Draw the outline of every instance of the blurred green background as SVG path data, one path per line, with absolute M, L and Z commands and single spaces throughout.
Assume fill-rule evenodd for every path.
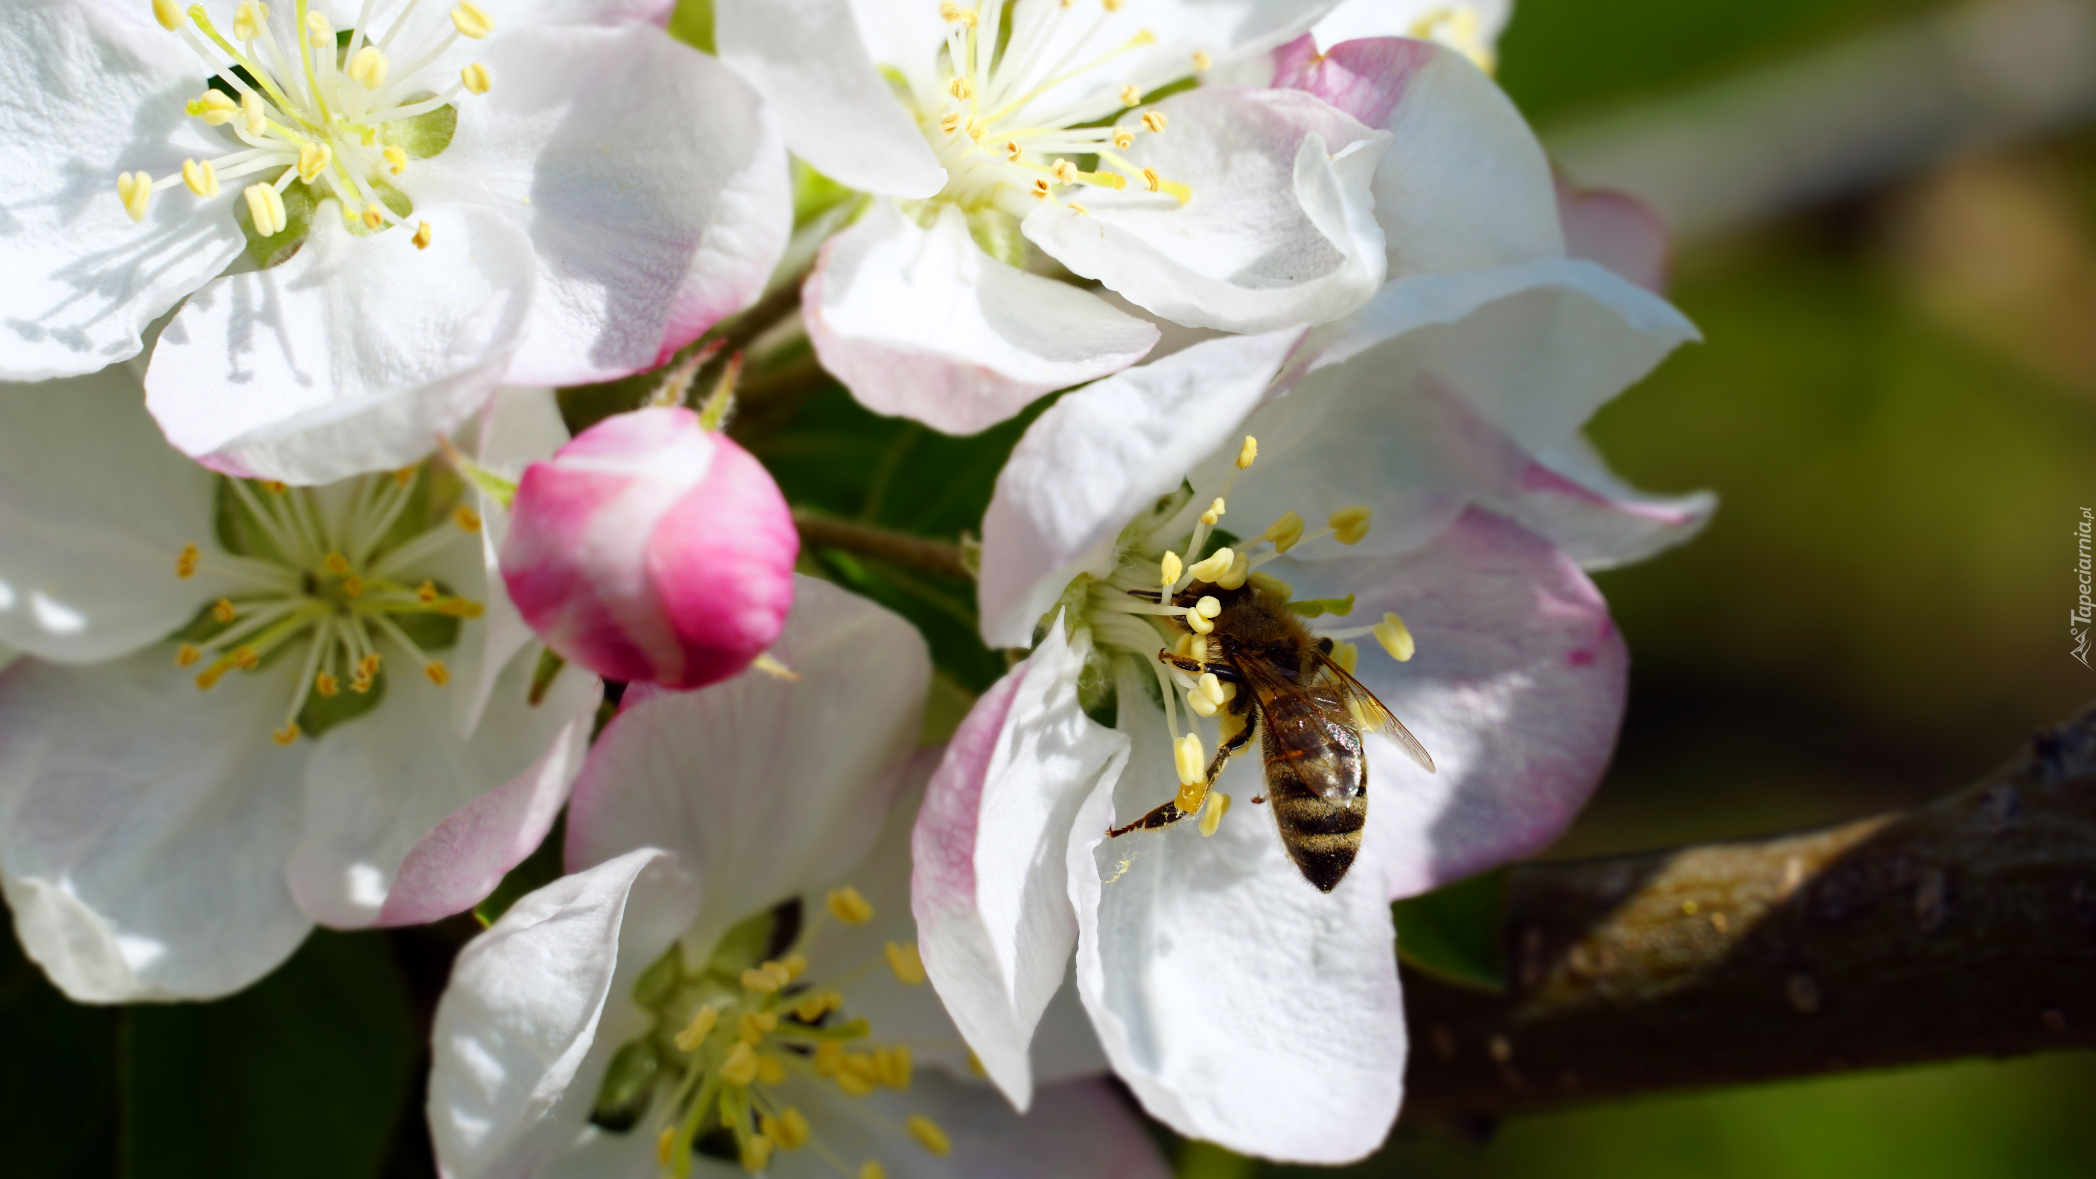
M 1595 854 L 1835 821 L 1941 794 L 1985 772 L 2029 732 L 2096 699 L 2096 676 L 2067 657 L 2071 523 L 2096 487 L 2096 134 L 2071 131 L 1961 159 L 1680 247 L 1672 295 L 1707 335 L 1598 415 L 1592 433 L 1622 474 L 1650 490 L 1716 489 L 1723 505 L 1703 537 L 1648 564 L 1599 575 L 1634 652 L 1633 693 L 1618 756 L 1596 802 L 1553 854 Z M 220 1004 L 108 1010 L 66 1005 L 9 944 L 0 943 L 0 1172 L 12 1177 L 298 1176 L 302 1179 L 432 1176 L 420 1115 L 423 1033 L 451 951 L 478 927 L 468 918 L 390 935 L 316 935 L 287 968 L 244 995 Z M 1377 1159 L 1339 1173 L 1365 1176 L 1558 1177 L 2079 1176 L 2096 1174 L 2096 1058 L 2062 1055 L 2008 1063 L 1978 1062 L 1661 1098 L 1511 1121 L 1487 1144 L 1399 1135 Z M 1547 135 L 1614 110 L 1672 103 L 1695 88 L 1938 10 L 1940 5 L 1866 0 L 1522 0 L 1502 45 L 1501 81 Z M 789 424 L 746 437 L 798 504 L 948 539 L 976 526 L 990 477 L 1026 419 L 966 442 L 871 417 L 834 389 L 816 394 Z M 954 681 L 981 688 L 1003 665 L 971 642 L 967 587 L 908 579 L 828 552 L 824 569 L 918 620 Z M 1201 1149 L 1182 1158 L 1185 1179 L 1301 1174 Z

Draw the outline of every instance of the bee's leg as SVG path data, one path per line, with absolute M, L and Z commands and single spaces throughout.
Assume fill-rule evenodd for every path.
M 1161 648 L 1158 656 L 1160 661 L 1194 674 L 1209 673 L 1215 674 L 1219 681 L 1241 685 L 1245 682 L 1241 674 L 1229 664 L 1217 662 L 1206 662 L 1176 656 L 1168 649 Z
M 1190 816 L 1180 811 L 1174 801 L 1168 801 L 1130 824 L 1116 828 L 1109 828 L 1107 834 L 1109 838 L 1117 837 L 1138 829 L 1149 830 L 1161 828 Z
M 1133 823 L 1117 828 L 1108 828 L 1108 837 L 1116 837 L 1135 830 L 1154 830 L 1191 817 L 1190 813 L 1180 810 L 1175 799 L 1155 808 Z M 1212 787 L 1229 760 L 1248 744 L 1256 728 L 1254 714 L 1239 731 L 1221 745 L 1205 772 L 1205 787 Z M 1243 707 L 1233 707 L 1233 711 L 1242 715 L 1250 710 L 1249 696 L 1241 694 L 1237 699 L 1247 702 Z

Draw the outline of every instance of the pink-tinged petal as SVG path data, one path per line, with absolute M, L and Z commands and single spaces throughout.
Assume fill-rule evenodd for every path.
M 460 952 L 436 1014 L 427 1113 L 440 1169 L 451 1179 L 515 1179 L 533 1174 L 587 1131 L 585 1120 L 613 1050 L 648 1025 L 630 997 L 637 977 L 676 939 L 698 901 L 693 883 L 678 872 L 672 857 L 657 849 L 640 849 L 555 882 L 524 897 Z
M 1240 423 L 1261 397 L 1301 332 L 1286 331 L 1205 342 L 1064 396 L 1030 426 L 1000 474 L 984 523 L 982 571 L 977 592 L 984 637 L 993 646 L 1027 646 L 1039 620 L 1079 572 L 1109 573 L 1113 543 L 1126 524 L 1161 495 L 1176 488 L 1198 461 L 1228 444 L 1234 455 Z
M 88 373 L 137 354 L 147 325 L 238 257 L 244 239 L 233 217 L 237 185 L 216 199 L 200 200 L 181 187 L 155 192 L 143 223 L 133 223 L 120 204 L 115 187 L 118 174 L 141 169 L 156 179 L 179 174 L 184 158 L 211 159 L 238 145 L 230 136 L 181 115 L 181 104 L 204 86 L 203 72 L 195 55 L 154 21 L 150 7 L 118 0 L 29 0 L 0 7 L 0 124 L 11 129 L 0 144 L 0 255 L 0 379 L 20 381 Z
M 312 927 L 285 886 L 283 868 L 299 832 L 299 784 L 310 760 L 310 745 L 278 746 L 269 737 L 289 698 L 292 672 L 284 666 L 228 675 L 208 693 L 196 689 L 193 671 L 176 667 L 171 646 L 159 644 L 127 659 L 67 668 L 24 658 L 0 675 L 0 880 L 24 950 L 75 1001 L 101 1003 L 211 998 L 240 990 L 267 974 L 293 952 Z
M 1313 27 L 1314 46 L 1332 50 L 1359 38 L 1440 37 L 1446 25 L 1466 21 L 1468 26 L 1444 30 L 1461 36 L 1463 43 L 1456 46 L 1467 50 L 1473 47 L 1489 56 L 1511 13 L 1511 0 L 1389 0 L 1344 0 Z
M 656 693 L 626 708 L 604 728 L 578 778 L 568 818 L 566 854 L 570 868 L 582 868 L 640 846 L 668 848 L 705 888 L 705 909 L 687 936 L 687 945 L 707 948 L 733 923 L 853 868 L 873 845 L 914 746 L 930 674 L 929 656 L 917 630 L 887 610 L 825 582 L 803 578 L 795 610 L 772 653 L 801 678 L 793 682 L 756 670 L 698 691 Z
M 976 245 L 958 208 L 943 206 L 931 228 L 920 227 L 891 202 L 877 201 L 856 225 L 827 242 L 803 290 L 803 315 L 820 361 L 870 410 L 915 419 L 947 433 L 972 434 L 1004 420 L 1044 393 L 1116 372 L 1140 359 L 1159 337 L 1155 328 L 1070 285 L 1027 273 L 991 258 Z
M 1573 185 L 1560 176 L 1556 177 L 1560 217 L 1568 254 L 1597 263 L 1655 293 L 1665 294 L 1672 257 L 1672 247 L 1666 219 L 1658 210 L 1628 193 L 1604 189 L 1584 189 Z
M 566 385 L 608 380 L 650 367 L 759 295 L 791 231 L 791 200 L 784 147 L 773 119 L 749 84 L 719 61 L 673 41 L 656 27 L 631 23 L 611 28 L 524 28 L 489 40 L 475 55 L 498 80 L 489 94 L 461 104 L 457 133 L 447 151 L 410 169 L 400 181 L 417 203 L 477 202 L 503 214 L 528 236 L 535 256 L 535 294 L 504 383 Z
M 1367 831 L 1354 874 L 1386 875 L 1391 898 L 1413 895 L 1548 847 L 1583 806 L 1608 764 L 1625 703 L 1628 653 L 1600 593 L 1571 559 L 1544 539 L 1499 517 L 1473 509 L 1426 549 L 1393 558 L 1277 563 L 1275 571 L 1305 595 L 1358 594 L 1351 618 L 1329 620 L 1331 628 L 1376 621 L 1387 611 L 1399 614 L 1415 638 L 1418 653 L 1408 663 L 1395 663 L 1372 640 L 1362 639 L 1357 675 L 1418 738 L 1434 759 L 1438 772 L 1428 775 L 1380 736 L 1365 742 L 1372 784 Z
M 1119 777 L 1129 741 L 1085 717 L 1078 703 L 1077 683 L 1089 646 L 1088 631 L 1072 644 L 1059 618 L 1034 653 L 982 697 L 956 734 L 928 788 L 913 840 L 912 906 L 927 974 L 987 1075 L 1020 1110 L 1033 1096 L 1029 1046 L 1044 1011 L 1062 983 L 1078 927 L 1067 896 L 1064 854 L 1073 814 L 1086 795 Z
M 228 474 L 321 484 L 364 471 L 401 467 L 430 453 L 436 437 L 465 423 L 492 395 L 518 340 L 533 295 L 535 261 L 529 240 L 502 216 L 483 207 L 453 205 L 417 209 L 435 228 L 430 247 L 418 250 L 400 229 L 358 238 L 333 217 L 319 216 L 300 251 L 278 267 L 224 276 L 192 296 L 161 336 L 146 375 L 147 405 L 175 447 Z
M 1108 839 L 1104 833 L 1170 798 L 1177 787 L 1167 732 L 1145 687 L 1148 673 L 1123 662 L 1119 669 L 1120 728 L 1133 742 L 1119 783 L 1101 781 L 1074 817 L 1068 848 L 1070 901 L 1079 916 L 1076 981 L 1113 1067 L 1152 1115 L 1179 1132 L 1245 1153 L 1288 1161 L 1331 1164 L 1356 1160 L 1377 1148 L 1394 1120 L 1401 1098 L 1406 1039 L 1387 896 L 1376 873 L 1357 868 L 1328 895 L 1306 881 L 1287 857 L 1267 809 L 1246 804 L 1264 789 L 1258 757 L 1234 759 L 1216 786 L 1239 800 L 1211 838 L 1190 823 Z
M 695 413 L 680 407 L 656 407 L 614 416 L 584 432 L 549 460 L 526 468 L 512 504 L 500 561 L 508 594 L 522 616 L 556 652 L 608 678 L 694 687 L 731 677 L 776 640 L 792 602 L 798 534 L 782 495 L 761 464 L 724 435 L 706 431 Z
M 411 849 L 401 866 L 374 924 L 396 926 L 429 922 L 465 910 L 490 894 L 506 873 L 530 855 L 550 831 L 586 751 L 596 709 L 593 701 L 523 773 L 450 815 Z
M 1717 497 L 1707 490 L 1676 496 L 1657 496 L 1639 492 L 1615 476 L 1585 437 L 1578 436 L 1527 466 L 1507 495 L 1485 502 L 1496 511 L 1548 539 L 1587 570 L 1607 569 L 1639 561 L 1694 537 L 1708 521 L 1717 506 Z
M 1550 166 L 1536 138 L 1509 99 L 1461 53 L 1425 42 L 1379 38 L 1345 42 L 1322 57 L 1302 58 L 1276 84 L 1309 90 L 1369 125 L 1389 130 L 1393 137 L 1373 183 L 1376 216 L 1386 235 L 1389 277 L 1487 268 L 1564 253 Z
M 905 198 L 929 198 L 943 187 L 947 175 L 878 67 L 885 64 L 915 70 L 918 62 L 879 62 L 872 58 L 851 0 L 720 0 L 714 5 L 715 33 L 722 61 L 746 76 L 775 108 L 789 148 L 822 173 L 854 188 Z M 925 64 L 940 47 L 935 39 L 921 48 Z
M 1087 191 L 1082 216 L 1063 206 L 1043 203 L 1022 222 L 1025 235 L 1077 274 L 1094 279 L 1165 319 L 1193 327 L 1262 331 L 1334 319 L 1359 307 L 1383 283 L 1384 238 L 1368 192 L 1388 137 L 1300 91 L 1205 87 L 1166 98 L 1153 109 L 1171 121 L 1168 135 L 1139 134 L 1125 156 L 1126 189 Z M 1183 203 L 1168 193 L 1145 191 L 1144 169 L 1194 194 Z M 1141 131 L 1133 113 L 1122 121 Z

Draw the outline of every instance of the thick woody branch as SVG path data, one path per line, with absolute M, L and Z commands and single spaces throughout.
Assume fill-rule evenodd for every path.
M 917 572 L 927 573 L 957 581 L 972 582 L 975 576 L 963 560 L 961 549 L 953 544 L 914 536 L 876 527 L 831 519 L 796 510 L 794 517 L 803 545 L 835 548 Z
M 1410 1122 L 1477 1129 L 1508 1113 L 1683 1087 L 1737 1083 L 1948 1059 L 2096 1046 L 2096 709 L 2035 736 L 2023 751 L 1987 779 L 1926 806 L 1805 834 L 1594 860 L 1528 864 L 1511 871 L 1502 928 L 1510 991 L 1492 996 L 1408 972 L 1405 983 L 1411 1036 L 1405 1117 Z

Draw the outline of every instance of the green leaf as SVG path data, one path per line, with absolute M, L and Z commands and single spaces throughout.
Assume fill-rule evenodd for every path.
M 717 54 L 715 35 L 715 17 L 713 0 L 679 0 L 672 12 L 666 31 L 673 37 L 709 55 Z
M 1451 884 L 1426 894 L 1397 902 L 1391 907 L 1398 930 L 1399 959 L 1411 966 L 1449 982 L 1498 993 L 1506 988 L 1505 970 L 1500 951 L 1500 931 L 1506 875 L 1503 868 Z
M 416 1042 L 401 979 L 382 934 L 318 932 L 282 968 L 244 993 L 208 1004 L 141 1005 L 127 1010 L 121 1048 L 125 1121 L 122 1144 L 124 1179 L 368 1179 L 377 1173 L 398 1120 L 419 1115 L 406 1101 Z

